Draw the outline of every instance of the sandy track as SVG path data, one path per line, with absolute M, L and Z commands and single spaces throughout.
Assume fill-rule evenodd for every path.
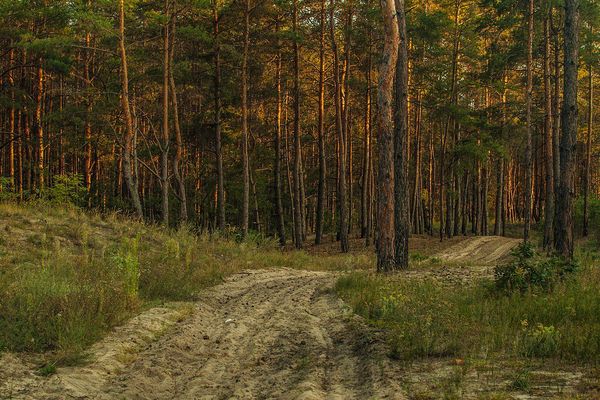
M 510 255 L 511 250 L 517 246 L 522 241 L 518 239 L 496 236 L 483 236 L 479 237 L 474 237 L 461 242 L 448 248 L 436 256 L 444 261 L 457 262 L 464 262 L 476 265 L 488 265 L 497 263 Z
M 136 360 L 121 373 L 102 381 L 84 382 L 93 375 L 74 377 L 68 373 L 58 374 L 52 385 L 44 390 L 43 398 L 114 399 L 377 399 L 403 399 L 399 370 L 388 361 L 382 340 L 348 312 L 331 291 L 335 274 L 279 269 L 271 270 L 249 271 L 232 277 L 225 283 L 207 291 L 190 317 L 138 354 Z

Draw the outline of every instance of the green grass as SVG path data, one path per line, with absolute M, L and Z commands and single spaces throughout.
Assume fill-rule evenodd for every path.
M 327 269 L 344 270 L 372 267 L 372 258 L 365 255 L 344 255 L 313 257 L 303 252 L 281 252 L 272 241 L 255 239 L 243 242 L 216 236 L 197 235 L 184 228 L 173 231 L 128 220 L 117 215 L 102 215 L 86 213 L 76 208 L 65 208 L 46 203 L 33 203 L 28 205 L 0 204 L 0 350 L 44 352 L 52 351 L 58 360 L 72 360 L 85 348 L 99 339 L 112 327 L 121 323 L 147 306 L 166 301 L 193 301 L 203 288 L 222 282 L 227 276 L 244 269 L 281 267 L 323 270 Z
M 442 356 L 484 358 L 491 356 L 528 357 L 541 358 L 548 357 L 575 361 L 598 362 L 600 357 L 600 270 L 597 265 L 599 259 L 592 253 L 578 253 L 582 266 L 576 277 L 558 284 L 551 293 L 532 293 L 504 295 L 496 292 L 490 283 L 482 283 L 467 287 L 446 287 L 431 281 L 406 280 L 401 277 L 379 276 L 363 272 L 356 272 L 340 278 L 336 285 L 336 291 L 358 314 L 364 317 L 371 323 L 387 331 L 393 355 L 406 359 Z

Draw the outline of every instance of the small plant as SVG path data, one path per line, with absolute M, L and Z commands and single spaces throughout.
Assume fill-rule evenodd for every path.
M 411 254 L 410 255 L 410 261 L 419 262 L 424 261 L 429 259 L 431 257 L 422 254 L 420 253 L 413 253 Z
M 83 177 L 77 173 L 72 175 L 57 175 L 53 177 L 53 185 L 45 189 L 41 194 L 41 198 L 57 204 L 64 205 L 84 206 L 86 201 L 87 192 L 83 182 Z
M 523 356 L 530 357 L 549 357 L 555 355 L 557 352 L 559 347 L 561 336 L 560 332 L 553 326 L 545 326 L 539 322 L 534 328 L 529 328 L 525 320 L 522 338 L 520 345 L 520 351 Z
M 519 370 L 510 385 L 510 389 L 520 391 L 525 391 L 529 389 L 530 385 L 530 373 L 528 369 Z
M 131 299 L 136 299 L 138 295 L 139 289 L 140 270 L 138 258 L 138 238 L 124 240 L 117 252 L 112 257 L 114 264 L 117 267 L 117 271 L 122 274 L 126 291 Z
M 536 253 L 533 247 L 530 243 L 524 242 L 515 249 L 512 254 L 514 259 L 508 263 L 495 267 L 495 280 L 496 288 L 502 291 L 508 292 L 517 291 L 524 293 L 531 290 L 537 290 L 550 291 L 556 283 L 575 271 L 578 268 L 576 262 L 563 259 L 559 257 L 543 257 Z
M 47 363 L 39 368 L 37 371 L 37 375 L 45 377 L 50 376 L 55 374 L 56 372 L 56 364 L 54 363 Z

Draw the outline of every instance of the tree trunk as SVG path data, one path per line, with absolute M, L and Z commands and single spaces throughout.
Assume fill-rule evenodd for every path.
M 524 229 L 523 238 L 526 243 L 529 239 L 531 224 L 532 190 L 532 119 L 533 73 L 533 46 L 534 24 L 534 0 L 529 0 L 528 9 L 528 25 L 527 48 L 527 61 L 526 72 L 527 78 L 526 95 L 526 119 L 527 141 L 525 152 L 525 182 Z
M 243 194 L 241 230 L 244 238 L 247 236 L 249 227 L 249 207 L 250 185 L 249 157 L 248 111 L 247 97 L 248 89 L 248 75 L 249 29 L 249 19 L 250 7 L 249 0 L 244 0 L 244 30 L 243 51 L 242 64 L 241 81 L 242 91 L 241 95 L 242 121 L 242 153 L 243 175 Z
M 371 50 L 371 35 L 369 31 L 368 38 L 368 48 L 366 78 L 365 114 L 364 119 L 364 131 L 363 154 L 363 168 L 361 182 L 362 187 L 361 196 L 361 237 L 368 240 L 370 233 L 368 230 L 369 209 L 368 205 L 370 200 L 369 196 L 371 168 L 371 86 L 371 65 L 372 61 Z
M 87 92 L 87 97 L 85 101 L 86 108 L 86 112 L 84 128 L 85 152 L 84 183 L 89 196 L 90 195 L 92 176 L 92 154 L 91 131 L 91 122 L 90 120 L 92 108 L 91 103 L 91 78 L 90 73 L 91 53 L 90 49 L 91 43 L 91 34 L 86 31 L 85 40 L 85 44 L 86 48 L 84 54 L 84 78 Z M 88 7 L 91 5 L 88 1 Z
M 346 144 L 346 139 L 344 133 L 342 102 L 341 96 L 342 91 L 339 74 L 340 70 L 339 53 L 335 36 L 335 0 L 330 0 L 330 35 L 332 50 L 334 57 L 333 69 L 334 81 L 334 99 L 336 114 L 336 122 L 335 124 L 338 140 L 339 174 L 339 180 L 338 184 L 339 192 L 340 221 L 339 232 L 342 252 L 346 252 L 349 250 L 348 235 L 348 206 L 346 180 L 347 155 Z
M 281 181 L 281 170 L 282 148 L 281 140 L 282 124 L 282 100 L 281 95 L 282 91 L 281 78 L 282 61 L 281 44 L 278 40 L 277 49 L 276 80 L 277 82 L 277 100 L 276 121 L 275 144 L 275 166 L 274 170 L 275 190 L 275 203 L 277 231 L 278 233 L 280 246 L 284 247 L 286 242 L 285 233 L 284 216 Z M 276 20 L 276 29 L 279 33 L 279 19 Z
M 125 19 L 124 0 L 119 0 L 120 19 L 119 30 L 119 45 L 121 60 L 121 78 L 122 92 L 121 96 L 122 104 L 126 126 L 125 127 L 125 133 L 123 139 L 123 173 L 128 190 L 135 210 L 138 218 L 143 219 L 143 213 L 136 180 L 133 175 L 132 170 L 132 163 L 131 159 L 132 149 L 132 142 L 134 135 L 134 130 L 133 121 L 129 99 L 129 86 L 128 69 L 125 42 Z
M 169 0 L 165 0 L 164 8 L 164 12 L 166 19 L 163 29 L 163 100 L 162 109 L 163 113 L 162 120 L 162 142 L 160 146 L 161 150 L 161 174 L 160 178 L 161 182 L 162 225 L 169 226 L 169 172 L 168 170 L 170 141 L 169 120 L 169 64 L 170 54 L 169 47 L 170 43 L 169 20 L 170 17 L 169 12 Z
M 41 65 L 41 58 L 37 69 L 36 86 L 35 127 L 37 140 L 38 157 L 37 162 L 38 188 L 39 194 L 44 190 L 45 182 L 45 173 L 44 169 L 45 165 L 44 160 L 44 131 L 42 121 L 42 108 L 44 85 L 44 71 Z
M 395 183 L 394 188 L 394 200 L 395 208 L 394 212 L 395 234 L 395 269 L 408 269 L 408 243 L 410 226 L 409 217 L 408 162 L 408 131 L 407 127 L 408 105 L 408 54 L 404 0 L 395 0 L 399 39 L 399 44 L 396 68 L 395 107 L 394 170 Z
M 186 223 L 188 219 L 187 202 L 187 196 L 184 177 L 182 169 L 180 169 L 180 165 L 183 152 L 183 143 L 180 125 L 180 121 L 178 101 L 174 76 L 173 72 L 174 56 L 175 30 L 175 16 L 172 16 L 171 21 L 171 44 L 169 66 L 169 76 L 171 95 L 171 99 L 173 111 L 173 117 L 176 139 L 176 149 L 173 161 L 173 172 L 178 185 L 178 189 L 180 198 L 180 219 L 182 223 Z M 172 9 L 175 9 L 175 0 L 172 1 Z
M 579 45 L 578 35 L 579 15 L 579 0 L 565 0 L 564 73 L 564 95 L 562 111 L 562 135 L 560 143 L 560 179 L 556 204 L 555 245 L 557 252 L 569 259 L 573 257 L 574 246 L 573 239 L 573 198 L 574 194 L 575 150 L 577 139 L 578 108 L 577 104 L 578 82 L 578 67 Z
M 294 194 L 293 198 L 294 202 L 294 210 L 295 216 L 294 220 L 295 228 L 295 247 L 300 250 L 303 246 L 303 214 L 301 196 L 301 159 L 300 120 L 300 93 L 299 70 L 299 50 L 298 39 L 294 37 L 293 46 L 293 70 L 294 92 L 294 163 L 293 178 Z M 293 31 L 297 34 L 298 26 L 298 0 L 294 0 L 293 5 Z
M 591 176 L 591 154 L 593 123 L 593 67 L 591 63 L 588 67 L 588 116 L 587 114 L 588 121 L 586 143 L 586 154 L 585 169 L 583 193 L 584 197 L 583 212 L 583 236 L 588 236 L 589 232 L 589 196 Z
M 394 270 L 395 262 L 394 221 L 394 137 L 393 114 L 393 99 L 394 79 L 398 53 L 399 34 L 398 25 L 395 19 L 396 15 L 396 8 L 394 0 L 381 0 L 381 4 L 384 28 L 384 48 L 380 63 L 378 87 L 378 106 L 377 113 L 379 134 L 378 141 L 379 152 L 377 182 L 378 201 L 377 208 L 377 269 L 381 272 L 388 272 Z
M 10 86 L 10 92 L 11 104 L 9 112 L 9 130 L 8 135 L 9 144 L 8 153 L 9 151 L 8 160 L 9 167 L 10 187 L 11 191 L 15 192 L 16 185 L 15 178 L 15 106 L 14 108 L 15 100 L 15 84 L 12 69 L 14 62 L 14 49 L 11 49 L 9 55 L 9 68 L 12 68 L 8 74 L 8 82 Z
M 319 60 L 319 91 L 318 95 L 319 99 L 318 124 L 318 143 L 319 165 L 319 177 L 317 199 L 317 209 L 315 233 L 315 244 L 320 244 L 322 240 L 324 220 L 325 202 L 325 195 L 326 167 L 325 144 L 325 90 L 324 83 L 325 65 L 324 61 L 325 51 L 325 0 L 320 0 L 320 37 Z
M 223 159 L 222 149 L 221 126 L 221 72 L 220 49 L 219 24 L 220 22 L 218 12 L 218 0 L 213 0 L 213 27 L 214 49 L 214 61 L 215 65 L 214 88 L 215 116 L 215 145 L 217 177 L 217 223 L 220 230 L 225 230 L 225 199 L 224 182 Z
M 552 102 L 550 75 L 550 24 L 551 12 L 550 8 L 544 22 L 544 106 L 545 110 L 544 121 L 545 153 L 546 166 L 545 177 L 545 205 L 544 210 L 545 214 L 544 221 L 544 225 L 543 248 L 548 248 L 551 243 L 553 229 L 554 209 L 554 174 L 553 151 Z

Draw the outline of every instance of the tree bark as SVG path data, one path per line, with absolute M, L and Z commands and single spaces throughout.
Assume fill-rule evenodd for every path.
M 276 127 L 275 138 L 275 166 L 274 170 L 275 190 L 275 203 L 277 230 L 278 233 L 280 246 L 285 246 L 286 240 L 285 233 L 284 216 L 281 181 L 281 170 L 282 148 L 281 138 L 282 128 L 282 100 L 281 96 L 282 92 L 281 75 L 282 63 L 281 44 L 278 39 L 277 50 L 276 77 L 277 93 Z M 279 33 L 279 19 L 276 20 L 276 29 Z
M 579 43 L 578 37 L 579 17 L 579 0 L 565 0 L 564 64 L 564 86 L 563 91 L 564 95 L 562 111 L 562 135 L 560 143 L 560 179 L 556 204 L 555 247 L 558 253 L 569 259 L 573 257 L 574 246 L 573 239 L 573 209 L 575 158 L 575 149 L 577 138 L 578 107 L 577 103 L 578 83 L 577 77 L 578 73 Z
M 545 110 L 544 121 L 545 153 L 546 164 L 545 179 L 546 190 L 545 193 L 545 206 L 543 246 L 545 249 L 549 247 L 551 243 L 553 229 L 554 209 L 554 174 L 553 151 L 552 102 L 550 74 L 550 58 L 551 54 L 550 41 L 550 25 L 551 11 L 549 9 L 544 22 L 544 112 Z
M 330 35 L 332 50 L 334 58 L 333 68 L 334 86 L 334 98 L 336 114 L 336 120 L 335 124 L 338 140 L 339 174 L 339 180 L 338 184 L 339 192 L 340 221 L 339 230 L 341 249 L 342 252 L 348 252 L 349 248 L 348 237 L 348 205 L 346 179 L 347 163 L 346 139 L 344 134 L 342 102 L 342 91 L 339 74 L 340 70 L 339 56 L 339 52 L 335 35 L 335 0 L 330 0 Z
M 367 58 L 366 83 L 365 105 L 364 128 L 363 155 L 363 168 L 361 182 L 362 187 L 361 196 L 361 237 L 366 239 L 368 244 L 368 238 L 370 234 L 368 230 L 369 208 L 369 202 L 371 166 L 372 163 L 371 158 L 371 70 L 372 66 L 371 45 L 371 35 L 369 31 L 368 37 L 369 47 Z
M 188 221 L 187 199 L 187 194 L 183 172 L 180 165 L 183 153 L 183 143 L 180 125 L 180 121 L 178 101 L 176 87 L 173 70 L 174 59 L 175 29 L 175 16 L 173 15 L 171 19 L 171 44 L 169 66 L 169 76 L 171 95 L 171 99 L 173 111 L 173 117 L 176 139 L 176 149 L 173 161 L 173 172 L 178 185 L 178 189 L 180 198 L 180 219 L 183 224 Z M 175 9 L 175 0 L 172 1 L 172 9 Z
M 395 109 L 394 117 L 395 121 L 394 156 L 394 175 L 395 179 L 394 192 L 395 256 L 395 269 L 408 269 L 408 243 L 410 226 L 409 217 L 408 162 L 408 131 L 407 127 L 408 105 L 408 54 L 404 0 L 395 0 L 399 39 L 398 55 L 396 64 Z
M 532 190 L 532 119 L 533 73 L 533 46 L 534 24 L 534 0 L 529 0 L 528 7 L 528 19 L 527 53 L 526 80 L 527 78 L 526 94 L 526 119 L 527 141 L 525 152 L 525 193 L 524 216 L 524 227 L 523 238 L 526 243 L 529 239 L 531 224 Z
M 170 142 L 169 119 L 169 67 L 170 53 L 169 48 L 170 44 L 169 19 L 170 18 L 169 11 L 169 0 L 165 0 L 164 7 L 164 12 L 166 19 L 163 29 L 163 100 L 162 109 L 163 113 L 162 118 L 162 142 L 160 146 L 161 150 L 161 177 L 160 175 L 161 184 L 162 224 L 168 227 L 169 223 L 169 169 L 168 171 Z
M 325 11 L 325 0 L 320 0 L 320 36 L 319 59 L 319 84 L 318 95 L 319 99 L 318 122 L 318 142 L 319 164 L 319 177 L 317 199 L 317 209 L 315 233 L 315 244 L 320 244 L 322 241 L 324 220 L 325 202 L 325 195 L 326 167 L 325 144 L 325 90 L 324 83 L 325 65 L 324 61 L 325 53 Z
M 244 0 L 244 33 L 243 46 L 242 69 L 241 84 L 242 88 L 241 93 L 242 123 L 242 153 L 243 175 L 243 195 L 241 228 L 243 237 L 247 237 L 249 226 L 249 207 L 250 185 L 249 157 L 248 111 L 247 97 L 248 91 L 248 75 L 249 29 L 249 21 L 250 7 L 249 0 Z
M 587 117 L 588 121 L 586 140 L 586 155 L 583 194 L 583 236 L 587 237 L 589 234 L 589 198 L 591 175 L 591 150 L 592 142 L 593 120 L 593 67 L 591 63 L 588 67 L 588 104 Z
M 393 98 L 394 79 L 398 54 L 399 32 L 396 17 L 396 8 L 394 0 L 380 0 L 384 27 L 384 49 L 380 62 L 378 88 L 378 106 L 377 113 L 379 134 L 378 139 L 379 156 L 378 161 L 377 188 L 378 195 L 377 214 L 377 269 L 381 272 L 388 272 L 394 270 L 395 262 L 394 221 L 394 155 Z
M 129 99 L 129 86 L 128 69 L 125 42 L 125 19 L 124 0 L 119 0 L 120 21 L 119 28 L 119 45 L 121 60 L 121 79 L 122 91 L 121 98 L 125 121 L 125 133 L 123 139 L 123 173 L 128 190 L 135 210 L 138 218 L 143 219 L 143 212 L 138 190 L 137 179 L 133 177 L 131 156 L 132 150 L 132 143 L 134 135 L 134 130 L 133 121 Z
M 299 50 L 298 39 L 294 37 L 293 44 L 293 74 L 294 88 L 293 92 L 294 100 L 294 128 L 293 132 L 294 138 L 294 164 L 293 171 L 294 201 L 295 247 L 300 250 L 303 246 L 303 214 L 301 196 L 301 159 L 300 120 L 300 98 L 299 65 Z M 294 0 L 293 5 L 293 30 L 296 35 L 298 31 L 298 0 Z
M 213 0 L 213 27 L 214 49 L 214 63 L 215 67 L 214 86 L 215 120 L 215 148 L 216 158 L 217 180 L 217 225 L 220 230 L 224 230 L 226 222 L 225 217 L 225 199 L 224 182 L 223 159 L 222 148 L 221 125 L 221 71 L 220 48 L 220 39 L 219 28 L 220 18 L 218 14 L 218 0 Z

